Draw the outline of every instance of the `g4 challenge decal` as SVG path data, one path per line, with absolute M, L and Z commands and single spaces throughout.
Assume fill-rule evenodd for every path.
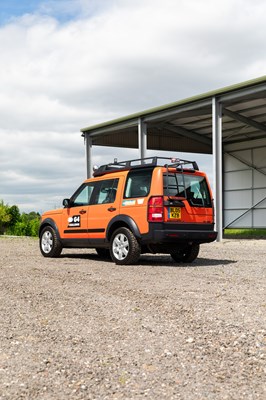
M 68 218 L 68 227 L 80 227 L 80 215 L 75 215 L 73 216 Z

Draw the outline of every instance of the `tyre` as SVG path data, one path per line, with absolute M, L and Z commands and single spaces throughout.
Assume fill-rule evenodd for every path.
M 42 231 L 40 237 L 40 248 L 41 252 L 44 257 L 58 257 L 61 253 L 62 249 L 62 245 L 58 239 L 55 230 L 50 226 L 46 226 Z
M 190 263 L 194 261 L 197 257 L 199 253 L 200 247 L 200 245 L 198 244 L 193 244 L 188 247 L 189 248 L 184 249 L 180 249 L 170 254 L 174 261 L 179 262 Z
M 135 264 L 139 259 L 141 251 L 141 248 L 136 238 L 132 232 L 127 228 L 123 227 L 117 229 L 113 234 L 111 238 L 111 242 L 110 251 L 111 257 L 114 262 L 119 265 L 124 265 Z
M 109 249 L 103 248 L 95 248 L 96 251 L 98 255 L 101 259 L 107 260 L 111 260 L 111 257 Z

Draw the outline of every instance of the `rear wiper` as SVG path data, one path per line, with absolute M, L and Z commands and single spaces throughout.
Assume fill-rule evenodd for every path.
M 170 206 L 172 205 L 173 206 L 185 207 L 185 203 L 184 205 L 183 200 L 185 200 L 185 198 L 180 199 L 176 199 L 169 196 L 168 195 L 168 200 L 163 204 Z

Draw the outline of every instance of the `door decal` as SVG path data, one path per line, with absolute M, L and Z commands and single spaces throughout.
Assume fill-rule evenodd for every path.
M 80 215 L 74 215 L 70 217 L 68 219 L 68 227 L 80 227 Z

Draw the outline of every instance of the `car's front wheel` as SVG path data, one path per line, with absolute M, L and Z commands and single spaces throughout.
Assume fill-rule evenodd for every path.
M 40 248 L 41 252 L 44 257 L 58 257 L 61 253 L 62 249 L 62 245 L 58 239 L 55 230 L 50 226 L 46 226 L 42 231 L 40 237 Z
M 113 234 L 111 238 L 110 249 L 111 258 L 116 264 L 123 265 L 135 264 L 139 259 L 141 251 L 141 248 L 136 238 L 132 232 L 127 227 L 123 227 L 117 229 Z

